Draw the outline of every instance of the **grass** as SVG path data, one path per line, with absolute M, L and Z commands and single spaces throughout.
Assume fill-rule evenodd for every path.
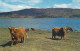
M 28 38 L 26 38 L 26 42 L 24 43 L 18 43 L 18 46 L 14 45 L 12 47 L 10 46 L 11 40 L 11 36 L 9 30 L 6 28 L 0 28 L 0 51 L 80 51 L 79 47 L 80 49 L 80 33 L 78 32 L 67 32 L 66 35 L 66 40 L 61 40 L 60 37 L 57 36 L 56 39 L 57 40 L 55 40 L 50 37 L 52 37 L 51 34 L 52 36 L 51 31 L 45 30 L 41 30 L 31 31 L 27 32 L 28 36 Z
M 0 17 L 0 19 L 8 18 L 10 17 Z

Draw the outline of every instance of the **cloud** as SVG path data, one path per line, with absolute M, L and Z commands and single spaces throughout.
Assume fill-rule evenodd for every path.
M 53 6 L 53 8 L 75 8 L 73 9 L 77 8 L 75 9 L 80 9 L 80 0 L 72 0 L 72 2 L 68 3 L 69 4 L 63 3 L 61 4 L 57 3 L 53 5 L 50 5 L 48 3 L 47 4 L 45 0 L 45 2 L 42 0 L 0 0 L 0 12 L 14 11 L 23 9 L 28 8 L 40 8 L 40 7 L 43 8 L 41 7 L 47 8 L 51 8 Z M 41 2 L 41 6 L 40 4 Z M 37 5 L 38 7 L 36 7 Z M 38 5 L 39 3 L 39 6 Z M 44 7 L 44 5 L 45 5 L 45 6 Z
M 6 2 L 18 2 L 20 0 L 3 0 Z
M 71 5 L 69 4 L 56 4 L 55 3 L 54 8 L 67 8 Z
M 72 2 L 76 3 L 80 3 L 80 0 L 72 0 Z
M 71 7 L 75 9 L 75 8 L 80 9 L 80 0 L 72 0 L 72 1 L 71 5 L 72 3 Z
M 0 8 L 1 6 L 0 11 L 2 10 L 3 12 L 14 11 L 23 9 L 28 8 L 29 9 L 30 8 L 34 8 L 31 6 L 19 5 L 13 5 L 5 3 L 0 1 Z
M 0 12 L 6 12 L 19 10 L 24 9 L 28 8 L 26 9 L 33 8 L 40 8 L 38 7 L 34 6 L 42 1 L 43 0 L 0 0 L 0 5 L 1 9 L 0 7 Z M 17 3 L 17 4 L 16 5 L 16 3 Z
M 48 8 L 52 8 L 49 6 L 45 7 Z
M 72 2 L 68 4 L 54 4 L 53 8 L 71 8 L 76 9 L 80 9 L 80 0 L 72 0 Z
M 17 4 L 21 3 L 19 4 L 23 3 L 22 4 L 30 5 L 34 5 L 39 3 L 43 1 L 41 0 L 3 0 L 7 3 L 10 3 L 8 2 L 13 3 L 19 3 Z
M 6 12 L 19 10 L 24 9 L 28 8 L 26 9 L 33 8 L 34 8 L 33 6 L 25 5 L 20 5 L 22 4 L 16 5 L 9 4 L 1 1 L 0 0 L 0 5 L 1 9 L 0 7 L 0 12 Z M 17 2 L 19 0 L 13 0 Z M 40 7 L 35 7 L 35 8 L 39 8 Z M 37 0 L 36 3 L 38 2 Z M 11 2 L 13 2 L 12 0 Z
M 29 0 L 28 3 L 30 5 L 34 5 L 39 3 L 43 1 L 41 0 Z

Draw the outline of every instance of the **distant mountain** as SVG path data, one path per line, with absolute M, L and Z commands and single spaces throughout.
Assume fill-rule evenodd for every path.
M 0 17 L 5 17 L 16 18 L 14 17 L 18 18 L 22 17 L 23 18 L 47 18 L 48 17 L 53 18 L 51 17 L 56 18 L 80 18 L 80 9 L 76 9 L 66 8 L 50 8 L 40 9 L 36 8 L 32 8 L 30 9 L 26 9 L 17 11 L 7 12 L 0 13 Z

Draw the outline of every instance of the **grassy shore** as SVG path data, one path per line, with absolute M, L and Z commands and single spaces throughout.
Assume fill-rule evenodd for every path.
M 10 46 L 11 40 L 11 36 L 9 30 L 6 28 L 0 28 L 0 51 L 80 51 L 80 33 L 78 32 L 67 32 L 66 35 L 66 40 L 61 40 L 60 37 L 57 36 L 55 40 L 51 38 L 52 36 L 50 35 L 52 35 L 51 31 L 45 30 L 41 30 L 31 31 L 27 32 L 28 36 L 28 38 L 26 38 L 26 42 L 24 43 L 18 43 L 18 46 L 14 45 L 12 47 Z

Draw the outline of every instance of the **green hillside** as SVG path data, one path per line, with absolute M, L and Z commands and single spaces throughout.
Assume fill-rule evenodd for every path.
M 25 9 L 17 11 L 7 12 L 0 13 L 0 17 L 4 17 L 15 18 L 80 18 L 80 9 L 76 9 L 66 8 L 42 8 L 44 9 L 40 8 L 41 9 L 37 8 L 32 8 L 30 9 Z

